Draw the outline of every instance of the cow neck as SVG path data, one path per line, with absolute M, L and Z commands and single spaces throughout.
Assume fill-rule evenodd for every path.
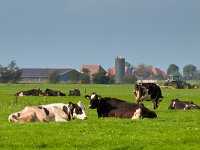
M 98 99 L 98 107 L 99 107 L 101 99 Z

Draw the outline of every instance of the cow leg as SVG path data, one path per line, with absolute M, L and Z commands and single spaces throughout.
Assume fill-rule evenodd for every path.
M 55 120 L 57 122 L 67 122 L 67 120 L 63 118 L 57 117 L 56 115 Z
M 153 107 L 154 109 L 158 108 L 158 101 L 160 100 L 155 99 L 157 100 L 153 100 Z
M 157 107 L 156 106 L 156 102 L 157 101 L 153 100 L 153 108 L 156 109 Z

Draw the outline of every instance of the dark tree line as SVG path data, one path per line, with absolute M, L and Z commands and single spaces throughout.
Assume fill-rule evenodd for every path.
M 184 66 L 182 71 L 183 71 L 181 74 L 179 67 L 175 64 L 170 64 L 167 70 L 166 74 L 169 75 L 178 75 L 182 77 L 186 80 L 199 80 L 200 78 L 200 72 L 195 65 L 189 64 Z M 157 76 L 152 74 L 152 68 L 154 67 L 142 64 L 137 67 L 135 67 L 134 73 L 138 78 L 145 79 L 157 79 L 157 80 L 161 79 L 165 79 L 162 72 L 158 72 Z
M 16 66 L 16 62 L 15 61 L 11 61 L 8 65 L 9 66 L 3 67 L 5 66 L 0 65 L 0 82 L 3 83 L 18 83 L 21 77 L 22 72 L 19 67 Z
M 99 72 L 91 76 L 89 75 L 90 71 L 91 70 L 85 69 L 83 69 L 83 76 L 81 78 L 81 83 L 88 83 L 103 84 L 110 84 L 114 83 L 114 77 L 112 76 L 105 75 L 107 74 L 104 72 Z
M 185 65 L 183 68 L 183 73 L 181 74 L 178 66 L 174 64 L 170 64 L 168 70 L 167 69 L 167 74 L 172 75 L 179 75 L 183 77 L 184 79 L 189 80 L 199 80 L 200 78 L 200 70 L 198 70 L 196 66 L 192 64 Z

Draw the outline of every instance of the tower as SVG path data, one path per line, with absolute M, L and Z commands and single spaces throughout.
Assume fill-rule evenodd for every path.
M 115 59 L 115 83 L 123 83 L 125 76 L 125 58 L 121 57 L 122 56 L 117 56 Z

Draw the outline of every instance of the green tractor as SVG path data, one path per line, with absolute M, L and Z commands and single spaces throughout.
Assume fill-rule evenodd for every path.
M 177 75 L 169 75 L 169 78 L 165 81 L 164 86 L 169 86 L 176 89 L 189 89 L 193 87 L 188 83 L 185 82 L 187 81 L 182 80 L 181 76 Z

